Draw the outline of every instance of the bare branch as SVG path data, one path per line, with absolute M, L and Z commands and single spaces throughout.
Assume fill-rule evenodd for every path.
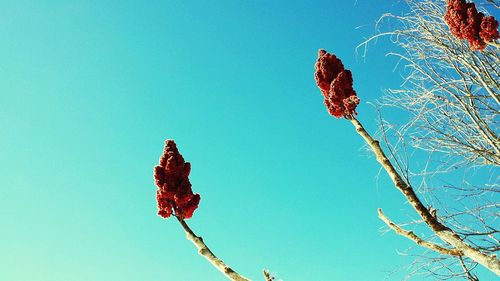
M 478 281 L 480 280 L 476 276 L 471 273 L 469 268 L 466 265 L 463 260 L 461 256 L 458 257 L 458 258 L 463 269 L 465 274 L 467 277 L 469 281 Z
M 484 253 L 463 241 L 457 234 L 437 220 L 424 205 L 415 193 L 412 187 L 402 179 L 394 167 L 381 148 L 379 142 L 372 138 L 357 119 L 351 116 L 350 120 L 354 126 L 357 132 L 366 142 L 371 148 L 375 155 L 377 160 L 386 171 L 397 189 L 404 195 L 406 199 L 423 220 L 439 238 L 464 254 L 464 256 L 468 257 L 496 274 L 500 276 L 500 262 L 494 254 L 490 256 Z
M 204 242 L 202 238 L 198 236 L 194 233 L 183 219 L 176 216 L 181 225 L 185 231 L 187 239 L 191 241 L 198 249 L 199 254 L 207 259 L 211 264 L 225 275 L 228 279 L 235 281 L 251 281 L 237 273 L 220 259 L 216 256 L 213 253 Z
M 463 254 L 457 249 L 452 249 L 444 248 L 436 244 L 426 241 L 419 237 L 411 231 L 403 229 L 391 221 L 385 215 L 382 210 L 382 209 L 378 208 L 378 214 L 379 218 L 389 227 L 394 230 L 397 234 L 401 235 L 413 241 L 417 244 L 437 252 L 445 255 L 460 256 Z

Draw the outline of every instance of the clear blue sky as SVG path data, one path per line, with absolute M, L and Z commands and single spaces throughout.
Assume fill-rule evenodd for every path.
M 115 280 L 221 281 L 225 278 L 198 254 L 174 219 L 164 220 L 157 216 L 152 170 L 162 152 L 164 139 L 175 139 L 186 160 L 192 162 L 192 188 L 202 196 L 199 209 L 188 223 L 220 257 L 242 274 L 254 280 L 262 280 L 261 269 L 268 268 L 286 281 L 327 280 L 383 280 L 391 271 L 412 262 L 396 253 L 413 244 L 391 233 L 382 236 L 378 230 L 384 225 L 376 217 L 376 207 L 382 207 L 395 220 L 407 218 L 402 198 L 388 183 L 384 174 L 377 180 L 378 166 L 367 152 L 360 150 L 363 144 L 348 121 L 332 119 L 327 113 L 313 78 L 317 49 L 324 48 L 337 54 L 354 73 L 355 87 L 362 101 L 358 116 L 370 130 L 375 130 L 375 112 L 367 103 L 381 96 L 381 89 L 399 85 L 399 74 L 393 72 L 394 61 L 383 56 L 388 50 L 385 44 L 373 45 L 366 61 L 355 57 L 354 47 L 373 31 L 374 21 L 384 12 L 400 13 L 401 9 L 386 1 L 307 1 L 16 1 L 0 2 L 0 215 L 2 222 L 0 234 L 0 280 L 60 281 Z

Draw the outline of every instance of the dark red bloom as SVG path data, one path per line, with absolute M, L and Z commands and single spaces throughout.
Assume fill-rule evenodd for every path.
M 327 53 L 324 49 L 320 49 L 318 53 L 318 58 L 315 67 L 315 76 L 316 82 L 324 97 L 324 103 L 331 115 L 337 118 L 344 117 L 348 117 L 357 114 L 355 110 L 360 101 L 353 88 L 353 81 L 351 72 L 345 69 L 343 64 L 335 55 Z
M 154 168 L 154 176 L 157 189 L 158 215 L 167 218 L 175 211 L 175 214 L 181 218 L 186 219 L 191 218 L 200 201 L 200 194 L 193 194 L 188 176 L 189 176 L 191 166 L 189 162 L 185 162 L 183 157 L 179 152 L 173 140 L 166 140 L 164 152 L 159 161 L 159 165 Z
M 486 42 L 490 42 L 499 38 L 498 25 L 498 21 L 492 16 L 485 17 L 484 13 L 478 12 L 474 3 L 468 3 L 464 0 L 448 0 L 447 3 L 446 12 L 444 18 L 450 29 L 450 32 L 459 39 L 467 39 L 470 45 L 472 50 L 482 50 L 486 47 Z
M 487 16 L 482 19 L 481 26 L 480 36 L 484 41 L 489 42 L 493 41 L 499 38 L 500 38 L 500 35 L 498 30 L 499 24 L 497 20 L 492 16 Z

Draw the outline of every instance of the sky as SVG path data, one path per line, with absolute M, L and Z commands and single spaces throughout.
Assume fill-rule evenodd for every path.
M 355 47 L 374 32 L 374 23 L 384 12 L 403 13 L 404 6 L 395 1 L 312 1 L 40 1 L 8 0 L 0 2 L 0 156 L 0 216 L 2 223 L 0 234 L 0 280 L 68 281 L 107 280 L 221 281 L 226 279 L 196 252 L 176 220 L 158 218 L 152 172 L 162 152 L 165 139 L 174 139 L 185 159 L 192 163 L 191 184 L 201 198 L 200 206 L 188 223 L 215 253 L 238 272 L 253 280 L 263 280 L 262 270 L 266 268 L 283 280 L 400 280 L 412 258 L 397 254 L 414 245 L 393 233 L 382 234 L 383 223 L 377 218 L 376 210 L 379 206 L 395 221 L 408 219 L 408 207 L 401 196 L 390 184 L 348 121 L 329 116 L 314 80 L 314 65 L 319 47 L 338 55 L 354 76 L 354 86 L 360 98 L 359 118 L 372 133 L 376 128 L 376 112 L 369 103 L 381 97 L 383 90 L 401 84 L 400 74 L 394 71 L 395 59 L 384 56 L 392 46 L 382 40 L 371 47 L 365 60 L 355 52 Z

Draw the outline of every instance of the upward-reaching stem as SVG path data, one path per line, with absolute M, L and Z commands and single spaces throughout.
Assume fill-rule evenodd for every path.
M 381 148 L 379 142 L 371 137 L 358 120 L 354 116 L 349 117 L 357 132 L 366 142 L 375 154 L 377 160 L 386 171 L 397 189 L 401 191 L 408 201 L 423 220 L 433 231 L 438 237 L 453 247 L 467 257 L 482 265 L 499 276 L 500 276 L 500 262 L 495 255 L 490 256 L 471 246 L 465 242 L 453 231 L 438 221 L 437 217 L 433 216 L 420 200 L 409 183 L 405 182 L 401 176 L 394 167 Z
M 186 238 L 192 242 L 198 249 L 199 254 L 204 257 L 216 268 L 220 271 L 228 278 L 235 281 L 249 281 L 251 280 L 244 277 L 237 273 L 220 259 L 216 256 L 213 253 L 204 242 L 202 238 L 196 235 L 182 218 L 176 216 L 181 225 L 186 233 Z

